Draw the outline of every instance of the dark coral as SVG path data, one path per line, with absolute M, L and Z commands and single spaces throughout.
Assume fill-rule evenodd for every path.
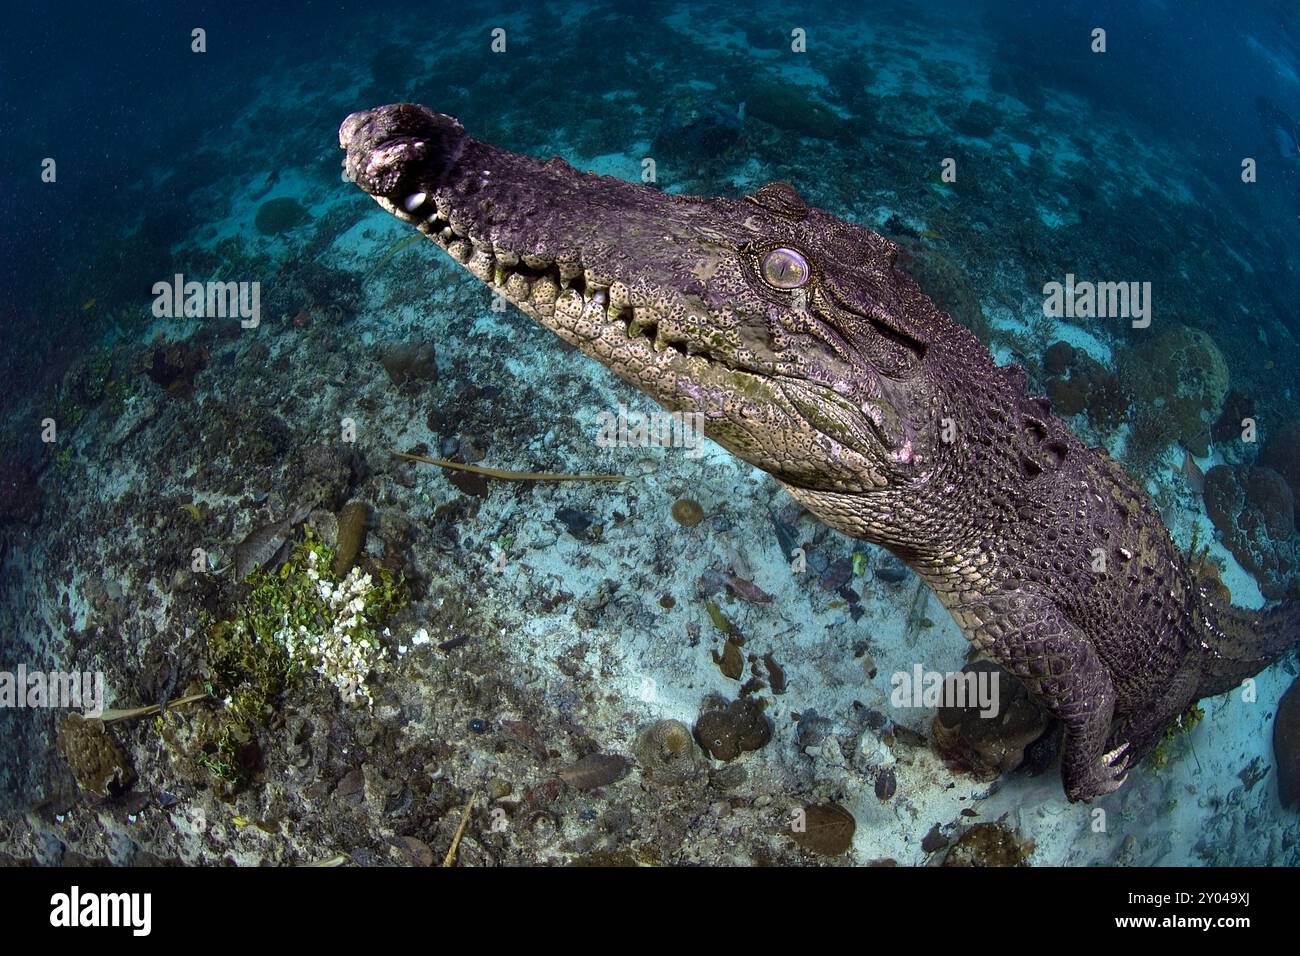
M 304 207 L 295 199 L 285 197 L 270 200 L 260 205 L 255 221 L 256 228 L 264 235 L 279 235 L 307 222 L 311 218 Z
M 129 757 L 101 720 L 84 718 L 73 712 L 58 725 L 57 746 L 67 762 L 78 784 L 90 792 L 107 797 L 119 795 L 135 781 L 135 775 Z
M 1300 500 L 1300 421 L 1294 421 L 1283 426 L 1268 437 L 1260 456 L 1260 464 L 1272 469 L 1281 475 L 1291 490 L 1294 497 Z
M 144 356 L 142 363 L 149 378 L 173 397 L 186 397 L 192 393 L 195 375 L 208 364 L 209 352 L 206 347 L 183 341 L 166 343 L 158 342 Z
M 715 696 L 705 700 L 702 712 L 696 723 L 695 735 L 700 745 L 716 759 L 728 762 L 737 758 L 744 752 L 758 750 L 771 740 L 771 726 L 763 711 L 762 705 L 753 698 L 743 698 L 728 704 Z
M 436 381 L 438 373 L 435 348 L 432 344 L 426 342 L 393 343 L 382 347 L 379 352 L 379 360 L 392 383 L 401 388 L 409 383 L 432 382 Z
M 36 479 L 36 475 L 29 467 L 7 459 L 0 459 L 0 525 L 8 523 L 35 522 L 39 519 L 43 495 Z
M 931 724 L 937 752 L 949 763 L 982 779 L 993 779 L 1002 773 L 1019 769 L 1025 760 L 1026 750 L 1049 731 L 1050 716 L 1029 697 L 1022 684 L 992 661 L 980 660 L 966 665 L 961 673 L 987 674 L 990 681 L 996 680 L 998 705 L 996 716 L 982 716 L 980 708 L 974 704 L 961 707 L 941 707 Z
M 1208 471 L 1205 480 L 1205 501 L 1207 513 L 1228 548 L 1245 569 L 1253 575 L 1266 598 L 1277 599 L 1300 593 L 1300 546 L 1296 534 L 1294 497 L 1284 478 L 1276 471 L 1265 467 L 1218 465 Z
M 985 822 L 976 824 L 966 831 L 947 852 L 942 865 L 946 867 L 1009 867 L 1022 866 L 1033 851 L 1033 843 L 1020 840 L 1015 832 L 998 822 Z

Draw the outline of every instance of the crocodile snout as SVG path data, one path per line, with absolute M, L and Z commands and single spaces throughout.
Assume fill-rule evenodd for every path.
M 351 113 L 339 128 L 339 144 L 346 152 L 344 167 L 347 177 L 372 196 L 388 199 L 396 205 L 407 204 L 412 197 L 435 190 L 460 157 L 465 138 L 464 129 L 456 119 L 415 104 L 396 104 Z

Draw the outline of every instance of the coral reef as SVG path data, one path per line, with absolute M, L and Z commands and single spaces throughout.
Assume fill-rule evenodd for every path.
M 255 220 L 255 225 L 259 232 L 267 236 L 279 235 L 294 229 L 310 220 L 310 215 L 300 202 L 290 197 L 284 197 L 266 201 L 259 207 Z
M 974 825 L 960 836 L 946 853 L 942 865 L 946 867 L 1012 867 L 1024 865 L 1034 850 L 1033 841 L 1024 841 L 1013 831 L 1000 822 L 983 822 Z
M 186 397 L 193 393 L 195 376 L 209 363 L 209 350 L 205 346 L 185 341 L 164 342 L 160 339 L 139 359 L 139 364 L 152 381 L 164 389 L 170 397 Z
M 701 781 L 707 769 L 707 761 L 693 737 L 689 728 L 679 721 L 668 719 L 649 724 L 639 732 L 634 751 L 643 779 L 657 786 L 672 787 Z
M 129 757 L 102 720 L 84 717 L 74 712 L 63 719 L 58 728 L 57 745 L 79 786 L 102 797 L 111 797 L 120 794 L 135 782 L 136 776 Z
M 1300 502 L 1300 421 L 1294 421 L 1286 424 L 1267 437 L 1259 458 L 1259 464 L 1276 472 L 1285 480 L 1292 493 L 1293 498 Z M 1237 438 L 1240 432 L 1239 425 Z
M 1201 330 L 1183 326 L 1176 326 L 1158 335 L 1151 341 L 1122 352 L 1119 358 L 1120 380 L 1126 392 L 1151 409 L 1160 409 L 1160 415 L 1168 420 L 1171 435 L 1197 457 L 1209 455 L 1210 426 L 1220 416 L 1229 386 L 1229 371 L 1222 354 L 1208 334 Z
M 392 383 L 398 387 L 413 383 L 426 383 L 436 381 L 438 372 L 435 349 L 432 344 L 425 342 L 414 342 L 387 345 L 380 349 L 379 360 Z
M 1272 469 L 1247 465 L 1217 465 L 1205 475 L 1205 503 L 1207 514 L 1227 547 L 1242 566 L 1255 577 L 1265 598 L 1276 599 L 1300 593 L 1300 543 L 1295 524 L 1295 502 L 1290 489 L 1283 477 Z
M 710 695 L 703 703 L 695 728 L 696 741 L 715 759 L 727 762 L 733 761 L 743 753 L 760 749 L 771 740 L 772 730 L 770 722 L 763 712 L 762 703 L 748 696 L 729 703 L 715 695 Z
M 33 469 L 7 457 L 0 457 L 0 525 L 7 523 L 34 523 L 39 521 L 43 496 Z

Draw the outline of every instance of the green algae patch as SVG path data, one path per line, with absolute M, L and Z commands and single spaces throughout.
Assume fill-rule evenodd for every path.
M 1179 740 L 1190 734 L 1204 716 L 1204 709 L 1194 704 L 1169 725 L 1162 739 L 1149 758 L 1152 768 L 1158 770 L 1166 766 L 1172 758 L 1171 750 Z
M 225 702 L 203 740 L 201 762 L 216 779 L 232 783 L 246 782 L 260 762 L 257 732 L 268 725 L 284 694 L 312 673 L 331 681 L 347 701 L 370 705 L 373 699 L 366 681 L 385 664 L 386 620 L 408 600 L 404 582 L 382 569 L 374 576 L 355 567 L 342 576 L 334 572 L 336 554 L 309 532 L 277 572 L 258 570 L 247 577 L 248 592 L 232 617 L 213 626 L 207 634 L 208 658 L 213 675 L 212 694 Z

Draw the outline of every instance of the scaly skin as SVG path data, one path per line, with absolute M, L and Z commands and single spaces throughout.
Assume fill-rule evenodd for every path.
M 775 182 L 742 199 L 677 196 L 502 150 L 466 136 L 457 120 L 406 103 L 352 114 L 339 129 L 347 176 L 396 217 L 413 225 L 523 311 L 669 409 L 703 413 L 707 436 L 782 482 L 792 495 L 833 528 L 891 549 L 931 585 L 970 641 L 1016 676 L 1065 727 L 1061 777 L 1070 800 L 1088 800 L 1120 787 L 1126 772 L 1154 748 L 1169 723 L 1202 696 L 1226 692 L 1276 659 L 1296 637 L 1299 613 L 1293 603 L 1259 614 L 1213 604 L 1193 578 L 1146 495 L 1102 450 L 1086 448 L 1038 397 L 1027 396 L 1022 369 L 998 366 L 974 336 L 937 310 L 911 279 L 895 268 L 896 247 L 881 236 L 807 206 L 790 186 Z M 775 249 L 794 249 L 809 265 L 801 284 L 797 263 Z

